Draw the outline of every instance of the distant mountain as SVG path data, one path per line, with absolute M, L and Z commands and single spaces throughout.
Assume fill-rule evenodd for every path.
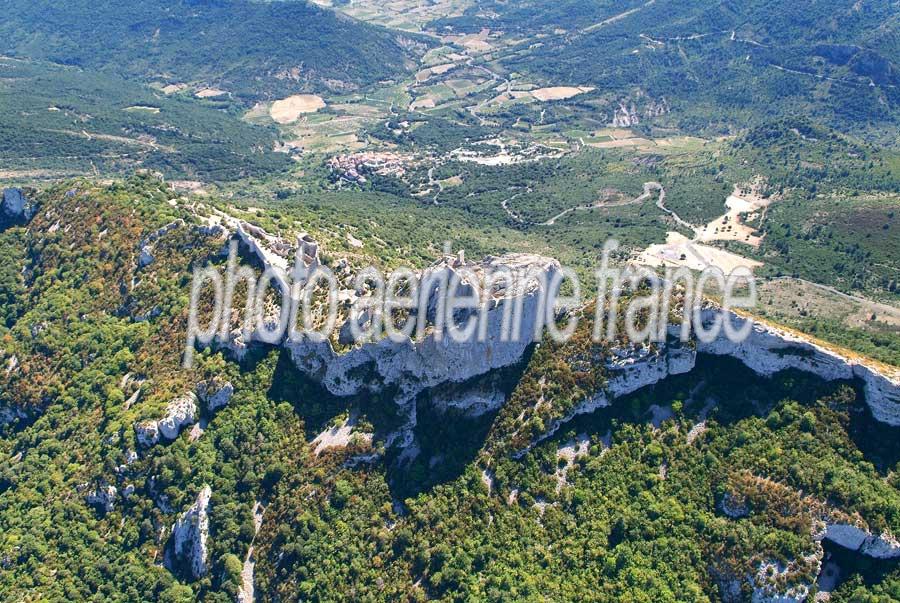
M 235 96 L 249 100 L 305 91 L 347 91 L 407 72 L 416 54 L 427 47 L 424 39 L 368 25 L 301 1 L 264 3 L 241 0 L 148 0 L 139 2 L 126 0 L 75 0 L 60 2 L 48 0 L 11 0 L 4 3 L 0 32 L 0 53 L 110 71 L 118 75 L 171 82 L 198 82 L 228 90 Z
M 630 91 L 638 88 L 656 98 L 665 97 L 692 127 L 744 119 L 803 113 L 844 129 L 867 129 L 872 136 L 888 135 L 873 124 L 900 122 L 900 19 L 896 2 L 842 2 L 837 0 L 788 2 L 767 0 L 701 2 L 680 0 L 587 2 L 567 0 L 561 2 L 529 1 L 480 3 L 463 17 L 435 22 L 434 27 L 473 32 L 484 27 L 533 35 L 500 60 L 507 70 L 535 74 L 567 84 L 593 85 L 604 90 Z M 544 34 L 538 41 L 533 36 L 536 31 Z

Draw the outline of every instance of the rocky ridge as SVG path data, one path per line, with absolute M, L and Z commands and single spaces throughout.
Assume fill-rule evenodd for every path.
M 659 344 L 655 349 L 648 346 L 614 348 L 606 366 L 608 377 L 606 388 L 577 405 L 565 416 L 555 421 L 539 441 L 549 437 L 563 424 L 580 414 L 586 414 L 610 405 L 616 399 L 657 383 L 670 376 L 688 373 L 695 367 L 698 353 L 735 357 L 760 376 L 769 377 L 783 370 L 795 369 L 811 373 L 827 381 L 859 379 L 862 383 L 867 403 L 877 421 L 894 426 L 900 426 L 900 374 L 889 374 L 865 361 L 847 357 L 800 336 L 744 316 L 711 305 L 700 313 L 704 328 L 708 328 L 716 320 L 730 320 L 737 331 L 750 322 L 750 334 L 744 341 L 737 343 L 728 339 L 723 330 L 714 340 L 706 342 L 696 339 L 686 344 L 680 342 Z M 670 337 L 675 338 L 679 329 L 670 326 Z
M 461 383 L 494 370 L 517 364 L 534 340 L 533 333 L 540 333 L 546 313 L 541 300 L 543 292 L 537 278 L 508 285 L 501 283 L 481 298 L 487 303 L 485 338 L 478 338 L 474 332 L 467 340 L 456 341 L 444 331 L 428 330 L 423 338 L 401 340 L 386 338 L 357 342 L 345 338 L 352 320 L 364 327 L 372 317 L 366 314 L 351 316 L 340 327 L 342 341 L 349 343 L 350 350 L 338 351 L 330 340 L 307 338 L 295 341 L 285 337 L 280 345 L 289 352 L 294 363 L 301 372 L 323 385 L 331 394 L 344 397 L 364 392 L 378 393 L 392 387 L 397 392 L 395 402 L 407 418 L 406 427 L 393 435 L 388 444 L 399 443 L 404 449 L 412 444 L 412 429 L 416 424 L 414 399 L 421 392 L 445 383 Z M 461 292 L 474 291 L 466 279 L 471 273 L 479 277 L 487 271 L 508 270 L 518 273 L 528 271 L 550 279 L 561 267 L 555 259 L 529 254 L 510 254 L 499 257 L 489 257 L 477 262 L 468 261 L 461 254 L 445 256 L 420 273 L 421 283 L 451 282 L 457 276 L 462 282 Z M 319 264 L 319 247 L 307 234 L 299 237 L 295 246 L 254 227 L 239 222 L 234 232 L 266 268 L 273 266 L 287 271 L 287 259 L 295 255 L 308 270 Z M 249 346 L 239 329 L 219 344 L 240 360 Z M 513 311 L 521 316 L 521 337 L 504 337 L 504 315 Z M 429 324 L 440 307 L 439 288 L 430 290 L 427 306 Z M 483 408 L 496 407 L 498 400 L 479 396 L 472 402 Z M 352 301 L 358 292 L 350 291 L 347 299 Z
M 440 338 L 431 333 L 420 341 L 395 341 L 386 338 L 354 344 L 349 351 L 337 352 L 330 341 L 282 341 L 297 368 L 320 383 L 335 396 L 351 396 L 364 391 L 378 392 L 392 386 L 398 391 L 395 401 L 407 413 L 407 429 L 400 430 L 388 444 L 412 445 L 411 430 L 415 423 L 415 395 L 441 384 L 459 383 L 518 362 L 533 340 L 501 341 L 500 333 L 505 304 L 522 303 L 522 333 L 533 332 L 539 317 L 540 289 L 534 286 L 491 293 L 486 340 L 455 342 L 447 337 Z M 698 340 L 614 349 L 605 367 L 609 375 L 606 388 L 577 405 L 566 416 L 554 421 L 541 439 L 551 436 L 560 425 L 576 416 L 610 405 L 614 400 L 672 376 L 692 371 L 699 353 L 732 356 L 765 378 L 790 368 L 809 372 L 829 381 L 859 379 L 863 384 L 866 400 L 876 421 L 900 427 L 900 375 L 888 374 L 869 362 L 844 356 L 800 336 L 750 318 L 709 306 L 700 313 L 704 329 L 718 320 L 730 320 L 737 331 L 750 322 L 750 336 L 739 344 L 729 340 L 723 332 L 711 341 Z M 265 266 L 287 267 L 287 258 L 295 255 L 310 268 L 318 264 L 319 246 L 306 234 L 293 245 L 245 223 L 230 223 L 236 234 Z M 478 272 L 503 266 L 513 269 L 532 268 L 550 277 L 561 267 L 554 259 L 518 253 L 471 263 L 460 256 L 447 255 L 422 273 L 423 282 L 430 276 L 451 276 L 465 269 Z M 503 403 L 496 396 L 472 395 L 445 403 L 466 412 L 469 403 L 474 414 L 481 414 Z M 220 344 L 240 359 L 248 346 L 237 332 Z M 677 338 L 675 328 L 670 329 L 670 341 Z M 365 321 L 365 316 L 350 319 Z
M 202 488 L 197 497 L 195 502 L 174 524 L 172 532 L 172 540 L 175 559 L 188 564 L 195 579 L 199 579 L 207 573 L 208 567 L 209 512 L 211 493 L 211 488 L 207 485 Z

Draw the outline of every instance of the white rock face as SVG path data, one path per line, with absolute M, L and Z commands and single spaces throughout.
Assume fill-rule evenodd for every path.
M 756 373 L 766 377 L 790 368 L 812 373 L 826 380 L 831 380 L 860 378 L 864 385 L 866 400 L 876 420 L 895 426 L 900 425 L 900 379 L 879 373 L 877 369 L 823 348 L 803 338 L 719 309 L 703 310 L 702 321 L 709 326 L 719 313 L 732 322 L 737 330 L 748 321 L 753 324 L 749 337 L 741 343 L 731 342 L 723 332 L 711 342 L 696 341 L 696 349 L 680 343 L 665 345 L 655 352 L 645 346 L 635 349 L 613 350 L 613 359 L 606 365 L 610 375 L 606 390 L 578 405 L 560 424 L 579 414 L 584 414 L 609 405 L 610 401 L 656 383 L 669 376 L 690 372 L 695 366 L 697 353 L 731 356 L 739 360 Z M 673 326 L 669 331 L 674 334 L 678 330 Z
M 854 364 L 853 369 L 854 376 L 862 380 L 867 402 L 876 420 L 894 426 L 900 426 L 900 380 L 883 375 L 876 370 L 862 364 Z
M 559 427 L 578 415 L 591 413 L 600 408 L 607 407 L 616 399 L 658 382 L 670 376 L 690 372 L 695 367 L 697 352 L 736 358 L 756 373 L 766 377 L 791 368 L 812 373 L 826 380 L 834 380 L 859 378 L 863 382 L 866 401 L 877 421 L 900 427 L 900 378 L 883 374 L 873 367 L 853 359 L 849 359 L 797 336 L 717 308 L 711 308 L 701 312 L 701 319 L 707 328 L 718 315 L 732 322 L 738 331 L 745 322 L 753 323 L 749 338 L 739 343 L 730 342 L 723 331 L 712 342 L 695 341 L 695 347 L 680 342 L 659 345 L 655 350 L 647 346 L 613 348 L 611 358 L 607 363 L 608 381 L 605 389 L 578 404 L 562 418 L 553 421 L 545 433 L 519 454 L 523 454 L 535 444 L 553 435 Z M 671 325 L 669 333 L 676 336 L 681 326 Z
M 9 219 L 22 219 L 29 220 L 33 215 L 34 209 L 30 202 L 26 199 L 22 190 L 17 188 L 8 188 L 3 190 L 2 197 L 2 203 L 0 203 L 0 212 Z
M 185 222 L 181 219 L 177 219 L 173 221 L 147 235 L 139 244 L 140 253 L 138 259 L 138 267 L 143 268 L 153 263 L 155 260 L 153 253 L 153 245 L 163 236 L 173 230 L 184 226 Z
M 337 354 L 329 341 L 287 341 L 283 344 L 300 370 L 318 381 L 335 396 L 349 396 L 365 391 L 380 391 L 389 386 L 397 386 L 402 394 L 397 397 L 408 402 L 416 394 L 441 383 L 460 382 L 518 362 L 533 339 L 532 334 L 538 321 L 543 322 L 539 305 L 540 289 L 528 283 L 515 286 L 500 287 L 488 293 L 487 337 L 479 341 L 476 336 L 458 343 L 448 336 L 438 337 L 432 332 L 420 340 L 395 341 L 388 339 L 362 343 L 348 352 Z M 319 246 L 309 235 L 300 235 L 295 246 L 255 226 L 229 217 L 223 217 L 226 223 L 264 265 L 288 269 L 288 260 L 291 256 L 310 269 L 319 264 Z M 448 279 L 464 268 L 480 273 L 504 267 L 514 271 L 533 270 L 550 278 L 560 267 L 554 259 L 525 254 L 511 254 L 498 258 L 488 258 L 479 263 L 466 262 L 462 257 L 446 257 L 424 272 L 422 278 Z M 521 328 L 522 338 L 501 337 L 504 313 L 509 308 L 522 315 Z M 237 331 L 226 341 L 219 342 L 239 359 L 246 353 L 247 343 Z M 437 296 L 431 291 L 429 316 L 435 311 Z
M 166 440 L 174 440 L 184 428 L 196 422 L 198 417 L 197 397 L 193 392 L 189 392 L 173 400 L 168 404 L 165 416 L 159 420 L 152 420 L 140 422 L 135 425 L 136 436 L 139 443 L 145 447 L 153 446 L 162 438 Z
M 625 128 L 640 124 L 640 119 L 633 102 L 629 105 L 624 102 L 623 101 L 615 111 L 611 126 Z
M 607 391 L 612 398 L 617 398 L 634 392 L 648 385 L 656 383 L 672 374 L 670 370 L 670 364 L 684 373 L 687 366 L 693 367 L 695 363 L 695 355 L 690 354 L 688 366 L 680 350 L 677 358 L 670 363 L 667 349 L 653 350 L 646 346 L 642 346 L 636 350 L 613 350 L 614 357 L 607 363 L 606 367 L 608 372 Z
M 854 359 L 849 359 L 798 336 L 730 313 L 722 312 L 722 316 L 738 329 L 748 322 L 752 323 L 752 329 L 749 337 L 741 343 L 734 343 L 722 334 L 710 343 L 697 342 L 697 350 L 703 353 L 732 356 L 740 360 L 753 371 L 765 377 L 786 369 L 793 368 L 814 374 L 826 380 L 833 380 L 858 378 L 863 382 L 866 401 L 877 421 L 900 427 L 900 378 L 883 374 L 873 367 Z M 702 315 L 704 324 L 711 324 L 720 310 L 708 308 Z
M 515 456 L 520 456 L 529 450 L 536 444 L 551 436 L 563 425 L 578 415 L 589 414 L 601 408 L 608 407 L 615 399 L 635 392 L 642 388 L 655 384 L 669 376 L 686 373 L 693 369 L 696 363 L 696 353 L 693 349 L 680 345 L 668 347 L 663 345 L 654 350 L 647 346 L 640 346 L 636 348 L 620 348 L 612 350 L 612 357 L 606 364 L 609 375 L 606 388 L 572 408 L 565 416 L 550 423 L 548 430 L 537 439 L 527 448 Z
M 517 363 L 533 340 L 530 336 L 508 341 L 501 336 L 505 311 L 510 306 L 516 313 L 521 302 L 521 333 L 530 334 L 545 320 L 539 303 L 541 290 L 534 287 L 492 291 L 487 319 L 487 338 L 457 342 L 431 333 L 419 340 L 393 341 L 389 339 L 361 343 L 344 353 L 336 353 L 329 341 L 283 341 L 282 346 L 288 350 L 297 368 L 320 383 L 335 396 L 351 396 L 365 391 L 378 392 L 392 386 L 398 389 L 397 405 L 407 407 L 418 393 L 445 383 L 460 383 L 493 370 Z M 839 355 L 786 332 L 713 308 L 703 310 L 702 319 L 706 325 L 721 313 L 738 328 L 747 321 L 753 322 L 749 339 L 735 344 L 722 333 L 714 341 L 638 348 L 617 356 L 608 367 L 611 373 L 606 389 L 579 404 L 565 417 L 555 423 L 547 435 L 573 417 L 609 405 L 610 401 L 671 376 L 686 373 L 695 367 L 697 352 L 736 357 L 759 375 L 770 376 L 789 367 L 811 372 L 827 380 L 861 378 L 868 402 L 877 421 L 900 426 L 900 377 L 886 376 L 873 367 Z M 299 237 L 296 246 L 255 226 L 229 217 L 222 219 L 265 265 L 289 269 L 288 262 L 293 255 L 309 268 L 318 264 L 319 246 L 307 235 Z M 467 262 L 461 256 L 444 258 L 423 273 L 422 278 L 458 275 L 463 267 L 477 272 L 504 266 L 517 270 L 530 267 L 551 276 L 560 269 L 557 260 L 533 255 L 512 254 L 478 263 Z M 473 395 L 448 406 L 472 405 L 473 412 L 484 412 L 500 402 Z M 240 359 L 246 353 L 247 345 L 239 331 L 220 344 Z M 432 295 L 429 309 L 433 312 L 437 297 Z M 396 434 L 399 441 L 409 440 L 403 434 Z M 411 423 L 414 419 L 413 409 L 408 409 Z M 630 107 L 625 111 L 629 116 L 635 113 Z
M 158 426 L 161 437 L 170 440 L 174 440 L 183 428 L 196 422 L 198 413 L 197 404 L 197 397 L 192 391 L 170 402 L 167 408 L 166 416 L 158 422 Z
M 138 422 L 135 426 L 136 437 L 139 444 L 143 447 L 150 447 L 158 443 L 159 437 L 158 422 L 154 420 Z
M 406 460 L 416 452 L 412 430 L 416 425 L 414 397 L 423 391 L 445 383 L 461 383 L 494 370 L 516 364 L 534 341 L 534 333 L 541 333 L 545 320 L 540 281 L 522 279 L 513 286 L 499 287 L 484 293 L 488 304 L 485 321 L 485 337 L 481 338 L 474 331 L 471 337 L 457 341 L 444 332 L 429 331 L 422 339 L 397 341 L 386 338 L 371 342 L 364 342 L 344 353 L 336 353 L 330 342 L 286 341 L 282 344 L 289 352 L 298 369 L 318 381 L 335 396 L 351 396 L 365 391 L 378 392 L 390 387 L 397 388 L 396 404 L 406 415 L 406 425 L 388 438 L 388 445 L 398 445 L 410 452 L 401 458 Z M 497 258 L 488 258 L 479 263 L 468 263 L 461 257 L 446 257 L 424 272 L 421 281 L 451 279 L 464 267 L 476 273 L 507 268 L 514 272 L 530 271 L 550 279 L 559 269 L 559 262 L 549 258 L 525 254 L 511 254 Z M 484 412 L 502 401 L 474 396 L 459 402 L 472 402 L 472 412 Z M 434 315 L 439 297 L 436 289 L 427 288 L 429 320 Z M 511 312 L 513 325 L 520 316 L 520 337 L 510 337 L 505 318 Z M 467 411 L 460 403 L 457 408 Z
M 173 527 L 174 550 L 176 559 L 189 563 L 193 577 L 198 580 L 208 572 L 208 549 L 209 521 L 208 517 L 211 493 L 211 488 L 205 485 L 201 490 L 195 502 L 177 521 Z
M 197 387 L 197 393 L 200 401 L 204 403 L 207 411 L 211 413 L 227 405 L 230 401 L 234 393 L 234 386 L 228 381 L 220 382 L 217 378 L 199 383 Z
M 394 384 L 407 394 L 414 394 L 446 382 L 462 382 L 496 369 L 512 365 L 519 361 L 532 341 L 536 323 L 541 320 L 539 304 L 540 288 L 531 288 L 526 290 L 505 291 L 491 300 L 486 321 L 486 337 L 482 340 L 474 336 L 466 340 L 456 342 L 447 333 L 440 337 L 430 333 L 420 341 L 395 341 L 388 339 L 363 344 L 343 354 L 336 354 L 329 342 L 288 342 L 284 344 L 300 370 L 318 379 L 332 393 L 339 396 L 350 396 L 365 390 L 378 391 Z M 555 260 L 538 256 L 516 254 L 486 261 L 481 267 L 504 265 L 514 269 L 531 267 L 550 276 L 560 267 Z M 521 301 L 521 338 L 502 338 L 504 313 L 509 305 Z M 436 274 L 442 271 L 452 274 L 458 267 L 446 262 L 431 268 L 428 274 Z M 520 311 L 513 305 L 513 312 Z
M 842 547 L 852 551 L 856 551 L 863 555 L 877 559 L 892 559 L 900 557 L 900 543 L 890 533 L 879 536 L 874 535 L 863 529 L 856 526 L 843 524 L 829 524 L 825 530 L 824 538 Z
M 85 499 L 88 504 L 102 509 L 107 513 L 113 511 L 115 501 L 117 494 L 117 488 L 104 482 L 98 485 L 98 487 L 87 495 Z
M 456 396 L 446 396 L 439 394 L 432 397 L 431 402 L 434 407 L 443 412 L 453 409 L 462 411 L 466 416 L 474 418 L 498 410 L 505 401 L 505 397 L 501 391 L 470 391 Z

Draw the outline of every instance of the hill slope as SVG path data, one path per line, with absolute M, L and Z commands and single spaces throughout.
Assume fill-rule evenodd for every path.
M 861 3 L 851 6 L 839 1 L 783 3 L 765 0 L 704 2 L 642 2 L 563 2 L 550 5 L 546 2 L 482 3 L 464 17 L 435 22 L 435 26 L 467 31 L 488 27 L 509 32 L 544 32 L 537 45 L 531 37 L 500 60 L 508 71 L 528 72 L 571 85 L 591 85 L 633 94 L 636 88 L 656 99 L 665 97 L 687 125 L 695 129 L 713 125 L 725 129 L 736 120 L 801 112 L 843 129 L 854 128 L 894 142 L 897 136 L 872 127 L 873 123 L 896 123 L 900 115 L 900 68 L 898 46 L 900 27 L 895 6 L 888 2 Z
M 63 3 L 47 1 L 13 0 L 4 6 L 4 18 L 0 26 L 0 53 L 16 56 L 24 56 L 114 72 L 119 75 L 179 82 L 201 82 L 223 88 L 241 97 L 256 98 L 308 90 L 348 90 L 403 73 L 417 49 L 425 47 L 420 39 L 367 25 L 303 2 L 256 3 L 243 0 L 195 0 L 130 2 L 126 0 L 75 1 Z
M 396 462 L 383 438 L 396 427 L 391 394 L 335 398 L 304 376 L 287 356 L 270 347 L 258 348 L 241 365 L 214 352 L 200 352 L 194 370 L 180 369 L 190 268 L 218 257 L 223 241 L 159 181 L 144 176 L 102 188 L 83 181 L 66 183 L 31 198 L 41 208 L 29 224 L 0 231 L 0 248 L 12 269 L 0 271 L 0 295 L 9 300 L 0 327 L 0 410 L 19 409 L 0 431 L 0 590 L 13 600 L 234 601 L 243 564 L 254 547 L 256 600 L 559 600 L 718 601 L 730 582 L 750 590 L 761 562 L 799 560 L 783 578 L 789 584 L 811 584 L 823 549 L 812 536 L 817 521 L 854 522 L 876 533 L 900 530 L 897 429 L 872 423 L 853 383 L 827 383 L 794 371 L 763 380 L 735 361 L 702 358 L 695 373 L 680 375 L 570 422 L 520 455 L 514 454 L 582 399 L 608 383 L 602 359 L 586 372 L 586 358 L 604 358 L 602 347 L 590 344 L 590 309 L 571 343 L 541 345 L 501 386 L 510 392 L 504 406 L 474 418 L 422 396 L 415 434 L 422 447 L 408 467 Z M 137 445 L 134 421 L 157 416 L 169 401 L 208 378 L 232 383 L 235 395 L 197 428 L 151 448 Z M 208 573 L 194 580 L 179 562 L 160 563 L 172 548 L 172 526 L 206 484 L 213 489 L 208 518 Z M 900 577 L 896 563 L 863 559 L 841 566 L 851 578 L 832 601 L 865 601 L 860 575 L 895 594 Z M 313 436 L 356 415 L 354 432 L 374 434 L 320 451 Z M 154 262 L 136 268 L 142 241 L 162 230 L 153 247 Z M 116 487 L 107 505 L 93 493 Z
M 198 180 L 230 180 L 282 170 L 292 164 L 287 155 L 272 152 L 279 134 L 274 129 L 251 125 L 240 120 L 238 115 L 219 110 L 220 103 L 167 96 L 148 87 L 112 76 L 44 63 L 0 58 L 0 93 L 4 98 L 4 110 L 0 112 L 0 137 L 4 142 L 0 152 L 0 170 L 5 178 L 15 179 L 90 173 L 107 174 L 141 168 L 157 170 L 170 177 Z

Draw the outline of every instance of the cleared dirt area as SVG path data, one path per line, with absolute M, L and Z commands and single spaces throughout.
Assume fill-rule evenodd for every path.
M 595 87 L 580 87 L 558 86 L 554 87 L 541 88 L 531 91 L 531 95 L 536 99 L 543 102 L 568 99 L 581 94 L 593 91 Z
M 177 93 L 187 89 L 188 86 L 185 84 L 170 84 L 165 86 L 160 89 L 164 94 L 169 95 Z
M 643 138 L 628 138 L 630 139 L 613 140 L 600 142 L 588 143 L 588 146 L 596 148 L 617 148 L 640 147 L 651 147 L 655 145 L 651 140 Z
M 733 193 L 726 200 L 727 213 L 706 225 L 698 235 L 698 241 L 732 240 L 748 244 L 754 247 L 759 247 L 762 239 L 757 234 L 755 229 L 743 223 L 744 219 L 752 219 L 756 217 L 758 212 L 762 211 L 772 202 L 772 198 L 764 198 L 758 194 L 756 187 L 748 187 L 746 191 L 736 186 Z
M 429 97 L 426 97 L 417 99 L 410 105 L 409 109 L 412 111 L 419 109 L 428 108 L 434 108 L 436 105 L 436 99 Z
M 289 124 L 298 120 L 302 114 L 314 113 L 326 106 L 325 101 L 319 96 L 307 94 L 291 96 L 273 103 L 269 111 L 270 115 L 275 122 L 281 124 Z
M 480 54 L 491 51 L 494 46 L 487 41 L 491 38 L 491 30 L 487 28 L 483 28 L 479 33 L 471 34 L 462 34 L 442 36 L 441 41 L 446 44 L 453 44 L 464 47 L 469 54 Z
M 434 75 L 441 75 L 446 73 L 455 67 L 456 63 L 444 63 L 446 64 L 436 65 L 419 71 L 416 75 L 416 80 L 419 82 L 424 82 Z
M 195 97 L 203 99 L 220 97 L 228 94 L 229 92 L 214 88 L 205 88 L 195 93 Z
M 136 112 L 145 112 L 153 114 L 159 114 L 161 110 L 157 107 L 136 105 L 124 109 L 125 111 Z
M 676 232 L 668 232 L 666 243 L 651 245 L 640 254 L 638 261 L 642 264 L 655 267 L 686 267 L 693 270 L 701 271 L 708 267 L 718 267 L 726 276 L 741 266 L 751 269 L 762 267 L 762 263 L 721 249 L 697 243 Z
M 339 3 L 332 0 L 312 0 L 317 4 L 339 10 L 359 19 L 398 29 L 417 32 L 425 29 L 430 22 L 443 17 L 456 16 L 462 16 L 465 10 L 474 3 L 470 0 L 430 0 L 426 3 L 419 0 L 356 0 L 346 3 Z

